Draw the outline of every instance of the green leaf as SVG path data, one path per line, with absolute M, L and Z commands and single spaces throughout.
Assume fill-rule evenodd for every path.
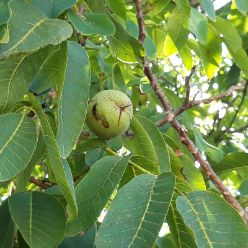
M 231 22 L 222 18 L 218 17 L 216 18 L 216 22 L 211 22 L 211 26 L 213 27 L 214 31 L 220 35 L 222 35 L 225 42 L 229 50 L 230 47 L 233 51 L 234 52 L 236 52 L 242 48 L 242 41 L 237 31 Z
M 71 7 L 76 3 L 76 0 L 32 0 L 32 3 L 43 11 L 47 16 L 51 18 L 55 18 L 59 16 L 62 12 Z
M 175 0 L 178 10 L 180 10 L 183 14 L 188 16 L 190 12 L 190 5 L 188 0 Z
M 165 31 L 158 28 L 153 28 L 152 33 L 152 38 L 155 44 L 157 50 L 157 54 L 158 58 L 164 58 L 164 56 L 166 56 L 165 52 L 167 52 L 167 50 L 171 50 L 166 46 L 166 51 L 165 51 L 164 47 L 166 38 L 168 37 L 166 32 Z M 172 53 L 173 55 L 173 52 Z
M 161 227 L 167 214 L 167 213 L 174 189 L 175 183 L 175 177 L 169 173 L 165 173 L 157 177 L 153 175 L 145 174 L 136 177 L 122 188 L 112 202 L 105 218 L 99 229 L 96 239 L 96 247 L 101 248 L 113 248 L 122 246 L 125 247 L 153 247 Z M 142 188 L 142 194 L 139 192 Z
M 72 150 L 78 139 L 82 130 L 84 124 L 87 108 L 89 96 L 90 74 L 90 68 L 88 56 L 86 51 L 78 44 L 74 42 L 69 41 L 67 44 L 67 62 L 65 78 L 63 85 L 61 87 L 61 95 L 59 103 L 58 116 L 58 123 L 57 140 L 58 146 L 60 153 L 63 158 L 67 158 Z
M 248 154 L 243 152 L 235 152 L 225 155 L 225 156 L 223 160 L 222 160 L 218 163 L 214 165 L 214 169 L 216 173 L 221 173 L 230 171 L 234 170 L 238 170 L 244 168 L 248 168 Z
M 148 14 L 149 16 L 153 16 L 152 17 L 157 15 L 163 11 L 167 7 L 170 2 L 170 0 L 149 0 L 150 8 Z
M 176 205 L 178 210 L 187 226 L 193 231 L 196 243 L 198 247 L 207 247 L 211 248 L 216 247 L 225 247 L 239 248 L 248 246 L 248 235 L 247 229 L 241 218 L 234 208 L 231 207 L 225 200 L 215 193 L 203 191 L 197 191 L 189 193 L 184 196 L 180 196 L 177 198 Z
M 119 23 L 113 19 L 112 20 L 114 23 L 116 28 L 116 32 L 114 36 L 109 37 L 109 46 L 110 52 L 113 57 L 115 57 L 121 61 L 126 62 L 135 62 L 137 61 L 137 57 L 145 55 L 144 54 L 144 50 L 142 46 L 132 35 L 128 34 L 126 30 Z
M 105 0 L 106 5 L 110 8 L 111 11 L 119 17 L 123 19 L 124 20 L 126 20 L 126 11 L 125 4 L 124 0 Z
M 0 44 L 0 59 L 5 59 L 11 55 L 17 54 L 21 52 L 29 52 L 37 50 L 50 44 L 56 45 L 67 39 L 71 36 L 73 30 L 70 25 L 66 22 L 62 20 L 53 20 L 49 19 L 46 15 L 34 6 L 28 1 L 18 0 L 12 0 L 9 4 L 12 13 L 8 24 L 10 32 L 9 34 L 10 38 L 9 42 L 6 44 Z M 20 26 L 19 24 L 23 24 Z
M 54 247 L 58 245 L 61 241 L 65 233 L 66 222 L 65 218 L 65 214 L 63 206 L 52 196 L 44 193 L 38 192 L 26 192 L 24 193 L 18 193 L 13 195 L 9 200 L 9 206 L 11 215 L 13 219 L 25 240 L 30 247 L 35 248 Z
M 169 223 L 170 230 L 175 239 L 177 243 L 177 247 L 184 248 L 196 248 L 196 246 L 193 235 L 189 228 L 185 225 L 182 218 L 176 208 L 176 200 L 178 196 L 183 195 L 192 191 L 192 190 L 191 186 L 187 183 L 187 181 L 179 177 L 176 177 L 176 184 L 175 189 L 167 217 L 168 225 Z
M 244 15 L 247 15 L 248 9 L 248 2 L 245 0 L 234 0 L 235 3 L 240 12 Z
M 190 71 L 192 67 L 193 62 L 192 61 L 192 55 L 191 50 L 188 45 L 186 45 L 180 49 L 179 52 L 180 55 L 186 68 L 186 69 Z
M 217 20 L 216 19 L 214 7 L 213 2 L 212 0 L 198 0 L 205 11 L 210 19 L 213 21 Z
M 84 233 L 74 237 L 70 237 L 63 240 L 63 241 L 59 246 L 59 248 L 74 248 L 79 247 L 86 248 L 90 248 L 94 247 L 94 243 L 96 234 L 96 225 L 92 226 L 87 232 Z
M 8 21 L 9 17 L 9 10 L 7 4 L 4 4 L 6 3 L 0 1 L 0 25 L 6 23 Z
M 48 158 L 49 158 L 56 181 L 60 188 L 62 192 L 75 217 L 77 215 L 77 211 L 76 197 L 73 184 L 73 180 L 71 172 L 68 163 L 62 161 L 59 152 L 58 146 L 47 116 L 45 114 L 41 108 L 37 103 L 33 101 L 32 103 L 32 107 L 35 112 L 39 118 L 41 125 L 41 129 L 43 134 L 44 140 L 46 146 Z
M 199 44 L 199 56 L 202 62 L 205 72 L 207 75 L 210 80 L 215 74 L 220 65 L 222 58 L 222 50 L 221 43 L 220 39 L 212 29 L 213 28 L 209 27 L 208 34 L 208 40 L 207 44 Z
M 5 201 L 0 207 L 0 248 L 11 248 L 13 247 L 14 239 L 14 231 L 15 233 L 14 227 L 14 223 L 11 217 L 9 210 L 8 201 Z
M 2 24 L 4 25 L 0 25 L 0 44 L 5 43 L 3 44 L 8 43 L 9 39 L 9 30 L 7 24 Z
M 193 189 L 198 190 L 206 190 L 206 186 L 201 171 L 195 167 L 194 161 L 187 156 L 185 155 L 179 158 L 183 166 L 183 168 L 182 172 L 184 176 Z
M 158 163 L 156 153 L 152 143 L 151 139 L 146 131 L 138 120 L 137 118 L 133 117 L 131 124 L 131 128 L 135 135 L 130 138 L 126 137 L 124 137 L 124 143 L 127 148 L 135 154 L 133 155 L 138 155 L 142 156 L 147 157 L 154 163 L 158 165 Z
M 45 152 L 45 149 L 43 137 L 41 132 L 40 131 L 36 148 L 28 165 L 23 171 L 16 176 L 15 181 L 15 192 L 22 192 L 26 191 L 26 187 L 31 175 L 33 170 L 38 161 L 42 161 L 41 160 Z
M 126 93 L 127 90 L 125 85 L 125 81 L 122 74 L 119 64 L 115 64 L 115 66 L 114 66 L 112 75 L 113 81 L 113 87 L 114 89 L 122 91 L 124 93 Z
M 192 33 L 194 33 L 199 42 L 203 44 L 206 44 L 208 40 L 207 33 L 208 35 L 208 25 L 207 18 L 202 14 L 195 9 L 191 7 L 191 11 L 189 21 L 189 27 Z
M 21 114 L 20 113 L 14 114 L 10 114 L 0 115 L 0 131 L 1 135 L 0 140 L 0 181 L 6 181 L 11 179 L 19 173 L 26 168 L 31 158 L 36 146 L 38 137 L 35 122 L 31 118 L 27 118 L 25 113 Z
M 97 148 L 103 148 L 107 147 L 107 144 L 105 140 L 98 138 L 91 138 L 93 139 L 88 139 L 84 142 L 79 144 L 76 149 L 76 151 L 85 151 Z
M 64 45 L 54 47 L 50 46 L 30 55 L 25 55 L 8 59 L 0 62 L 0 82 L 2 93 L 0 100 L 0 113 L 4 113 L 9 111 L 13 106 L 17 102 L 22 100 L 29 87 L 33 91 L 37 93 L 41 92 L 49 88 L 60 82 L 64 77 L 62 72 L 65 66 L 65 62 L 64 58 L 66 54 L 66 50 Z
M 64 79 L 64 73 L 66 66 L 66 55 L 67 47 L 66 49 L 66 44 L 65 42 L 57 46 L 49 46 L 39 51 L 36 56 L 41 58 L 42 63 L 39 64 L 39 68 L 38 66 L 35 71 L 35 75 L 33 76 L 31 85 L 30 86 L 30 90 L 38 94 L 50 88 L 56 87 L 54 86 L 56 85 L 60 85 Z
M 31 79 L 30 73 L 24 73 L 25 68 L 32 68 L 29 60 L 26 56 L 21 56 L 16 58 L 10 59 L 4 61 L 0 61 L 0 77 L 1 93 L 2 95 L 0 99 L 0 113 L 4 113 L 10 110 L 11 107 L 18 101 L 20 101 L 27 90 Z
M 76 192 L 78 207 L 79 211 L 78 218 L 68 223 L 67 230 L 67 234 L 71 236 L 76 234 L 81 231 L 85 231 L 91 227 L 95 222 L 115 189 L 119 183 L 124 172 L 126 168 L 130 156 L 122 158 L 122 157 L 109 156 L 101 159 L 96 162 L 91 168 L 89 172 L 83 179 L 76 188 Z
M 111 36 L 114 35 L 115 31 L 115 26 L 105 13 L 85 13 L 81 16 L 78 15 L 71 11 L 68 12 L 68 17 L 71 22 L 77 31 L 83 34 L 88 35 L 96 34 L 103 35 Z
M 184 46 L 187 40 L 189 31 L 187 30 L 188 22 L 188 16 L 183 13 L 176 8 L 175 9 L 170 16 L 169 15 L 167 30 L 168 28 L 168 34 L 165 41 L 164 46 L 164 52 L 167 57 L 175 53 L 176 52 L 175 47 L 178 51 L 179 50 Z
M 141 167 L 150 172 L 154 174 L 160 174 L 159 167 L 158 169 L 157 165 L 152 162 L 148 157 L 138 156 L 133 156 L 131 160 L 133 163 L 137 164 Z M 138 169 L 133 167 L 133 170 L 137 173 L 134 173 L 138 175 L 138 173 L 137 172 L 141 173 Z
M 223 152 L 222 150 L 217 147 L 214 146 L 210 144 L 204 140 L 201 134 L 197 129 L 193 129 L 193 132 L 195 137 L 195 141 L 196 145 L 200 151 L 205 152 L 212 160 L 216 162 L 220 162 L 223 158 L 224 153 Z
M 135 155 L 139 155 L 150 158 L 152 162 L 159 165 L 161 173 L 171 171 L 170 159 L 167 147 L 162 135 L 159 130 L 153 122 L 144 117 L 140 116 L 137 116 L 132 119 L 131 127 L 134 132 L 133 144 L 136 148 L 136 152 L 131 149 L 135 154 Z

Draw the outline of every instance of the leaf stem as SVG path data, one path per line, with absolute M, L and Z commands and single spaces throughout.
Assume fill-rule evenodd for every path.
M 148 171 L 143 168 L 137 164 L 133 162 L 130 160 L 129 163 L 130 164 L 134 167 L 140 171 L 144 173 L 148 173 L 150 174 L 152 173 Z M 111 149 L 112 148 L 107 147 L 103 149 L 108 153 L 112 155 L 119 156 L 121 156 L 116 152 Z

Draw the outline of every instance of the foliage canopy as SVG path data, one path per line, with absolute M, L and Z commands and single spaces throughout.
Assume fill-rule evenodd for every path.
M 224 1 L 200 0 L 48 0 L 0 0 L 0 234 L 0 248 L 20 247 L 49 248 L 95 247 L 99 248 L 134 247 L 150 248 L 179 247 L 235 248 L 248 247 L 247 217 L 243 210 L 248 206 L 248 93 L 248 56 L 248 2 L 243 0 Z M 107 140 L 96 137 L 85 124 L 88 101 L 98 92 L 106 89 L 118 90 L 129 96 L 132 102 L 134 114 L 130 127 L 123 135 Z

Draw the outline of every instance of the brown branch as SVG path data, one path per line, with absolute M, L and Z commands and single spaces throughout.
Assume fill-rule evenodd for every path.
M 143 17 L 142 9 L 141 4 L 142 6 L 142 0 L 134 0 L 136 5 L 136 17 L 138 21 L 139 31 L 139 38 L 138 38 L 141 44 L 142 42 L 142 45 L 145 39 L 145 33 Z
M 44 182 L 40 180 L 35 178 L 36 177 L 31 176 L 29 180 L 29 182 L 30 182 L 38 186 L 43 189 L 47 189 L 51 187 L 51 185 L 49 185 Z
M 189 75 L 187 77 L 186 75 L 185 82 L 185 88 L 186 92 L 185 99 L 181 107 L 179 108 L 187 108 L 188 104 L 189 104 L 190 92 L 190 81 L 192 77 L 195 72 L 196 66 L 193 66 Z M 165 124 L 167 121 L 167 117 L 165 117 L 165 118 L 157 122 L 157 126 L 161 126 Z
M 246 130 L 247 128 L 248 130 L 248 124 L 245 125 L 239 128 L 232 131 L 231 130 L 227 130 L 227 132 L 234 133 L 240 133 Z
M 210 97 L 205 99 L 199 100 L 190 101 L 187 105 L 188 106 L 182 106 L 176 111 L 175 115 L 177 116 L 188 109 L 201 104 L 208 104 L 214 101 L 217 101 L 225 97 L 227 97 L 231 95 L 234 91 L 243 91 L 245 88 L 245 84 L 240 84 L 242 85 L 234 85 L 232 86 L 227 90 L 221 93 Z
M 142 58 L 143 61 L 144 71 L 145 74 L 149 80 L 150 84 L 160 101 L 165 111 L 167 116 L 167 121 L 169 121 L 174 129 L 179 133 L 182 142 L 188 149 L 199 163 L 204 172 L 215 185 L 223 195 L 226 200 L 235 208 L 243 219 L 246 224 L 248 219 L 244 210 L 236 199 L 234 198 L 229 190 L 223 183 L 213 170 L 208 162 L 204 160 L 201 154 L 198 150 L 194 144 L 190 139 L 185 130 L 178 122 L 175 118 L 175 114 L 172 112 L 172 108 L 167 98 L 158 84 L 156 78 L 148 64 L 145 58 Z M 144 25 L 142 15 L 141 4 L 141 0 L 136 0 L 137 20 L 139 28 L 140 33 L 139 38 L 140 43 L 143 44 L 142 34 L 144 33 Z
M 233 116 L 227 129 L 227 130 L 231 130 L 230 129 L 235 121 L 239 111 L 244 102 L 246 95 L 248 84 L 248 80 L 245 84 L 243 91 L 242 97 L 240 102 Z
M 183 105 L 187 106 L 189 102 L 190 94 L 190 81 L 192 77 L 195 72 L 196 66 L 193 66 L 189 75 L 187 77 L 186 75 L 185 82 L 185 86 L 186 94 L 185 99 Z

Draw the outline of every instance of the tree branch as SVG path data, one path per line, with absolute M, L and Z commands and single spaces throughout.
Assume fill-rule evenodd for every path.
M 234 114 L 227 129 L 227 130 L 231 130 L 230 129 L 232 126 L 237 116 L 240 109 L 244 102 L 247 90 L 248 84 L 248 82 L 246 82 L 244 87 L 242 97 L 237 109 Z
M 144 74 L 146 75 L 149 80 L 150 84 L 161 103 L 165 111 L 167 118 L 166 116 L 167 121 L 171 123 L 172 127 L 180 134 L 181 141 L 188 149 L 199 163 L 204 172 L 215 185 L 223 195 L 226 200 L 235 208 L 243 219 L 246 224 L 248 219 L 244 210 L 236 199 L 234 198 L 229 190 L 223 183 L 213 170 L 208 162 L 204 160 L 201 154 L 198 150 L 194 144 L 190 139 L 185 130 L 178 122 L 175 118 L 175 114 L 172 110 L 171 104 L 170 103 L 160 87 L 157 82 L 157 80 L 146 60 L 146 58 L 142 58 Z M 139 43 L 143 44 L 144 27 L 142 11 L 141 6 L 141 0 L 134 0 L 136 5 L 137 15 L 137 20 L 139 28 Z
M 196 68 L 196 66 L 193 66 L 189 75 L 187 76 L 186 76 L 185 80 L 185 84 L 186 94 L 185 99 L 183 105 L 184 107 L 184 105 L 187 106 L 189 102 L 190 94 L 190 80 L 194 73 Z
M 43 189 L 47 189 L 51 187 L 51 185 L 49 185 L 44 182 L 40 180 L 35 178 L 36 177 L 31 176 L 29 180 L 29 182 L 30 182 L 38 186 Z
M 213 101 L 217 101 L 225 97 L 227 97 L 231 95 L 234 91 L 243 91 L 245 88 L 245 84 L 243 83 L 240 85 L 234 85 L 232 86 L 227 90 L 221 93 L 210 97 L 205 99 L 199 100 L 197 100 L 189 101 L 187 105 L 183 105 L 176 111 L 175 115 L 177 116 L 183 112 L 195 106 L 197 106 L 201 104 L 208 104 L 212 102 Z
M 135 1 L 136 7 L 136 17 L 138 21 L 139 31 L 139 39 L 140 43 L 143 43 L 145 39 L 145 31 L 143 21 L 143 16 L 142 9 L 141 4 L 142 6 L 142 0 L 137 0 Z

